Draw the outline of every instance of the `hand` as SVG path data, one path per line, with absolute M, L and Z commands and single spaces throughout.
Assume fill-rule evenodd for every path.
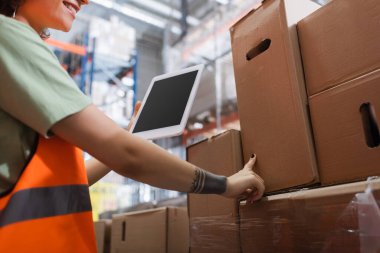
M 255 156 L 249 160 L 242 170 L 227 178 L 227 189 L 223 196 L 230 198 L 234 198 L 245 199 L 252 203 L 258 200 L 262 197 L 265 190 L 264 181 L 261 177 L 256 174 L 253 170 L 256 160 L 256 156 Z
M 142 103 L 141 101 L 137 101 L 135 105 L 133 116 L 132 116 L 130 121 L 127 127 L 127 131 L 129 131 L 131 127 L 134 122 L 139 111 Z

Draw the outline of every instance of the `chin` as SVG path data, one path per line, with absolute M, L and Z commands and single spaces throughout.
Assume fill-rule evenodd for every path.
M 64 32 L 69 32 L 71 29 L 71 25 L 70 27 L 66 27 L 62 29 L 60 30 Z
M 56 29 L 61 31 L 64 32 L 68 32 L 70 31 L 72 27 L 72 23 L 68 24 L 65 24 Z
M 50 26 L 50 28 L 64 32 L 69 32 L 71 29 L 73 24 L 73 20 L 72 19 L 64 18 L 65 19 L 56 20 L 55 24 L 54 26 Z

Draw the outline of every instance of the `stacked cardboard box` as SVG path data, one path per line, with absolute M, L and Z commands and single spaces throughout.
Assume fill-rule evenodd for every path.
M 206 195 L 188 194 L 188 209 L 190 222 L 191 250 L 192 253 L 208 253 L 212 252 L 231 253 L 239 253 L 240 249 L 238 208 L 238 204 L 237 200 L 225 198 L 217 195 Z M 231 130 L 191 146 L 187 147 L 187 160 L 196 165 L 211 172 L 221 175 L 230 176 L 243 168 L 240 132 L 236 130 Z
M 265 179 L 267 192 L 274 192 L 296 187 L 314 184 L 319 182 L 307 105 L 307 98 L 305 88 L 296 27 L 297 22 L 320 7 L 310 0 L 268 0 L 262 2 L 261 6 L 253 10 L 234 25 L 231 29 L 232 50 L 236 83 L 239 115 L 240 119 L 244 157 L 246 163 L 253 152 L 259 157 L 255 171 Z
M 266 197 L 262 201 L 252 204 L 242 204 L 240 209 L 241 221 L 241 244 L 244 253 L 273 253 L 277 252 L 286 253 L 304 252 L 317 253 L 324 252 L 335 253 L 378 252 L 380 248 L 380 209 L 378 203 L 380 203 L 380 179 L 369 182 L 362 182 L 302 191 Z
M 380 210 L 377 202 L 380 198 L 380 180 L 372 184 L 372 188 L 364 193 L 367 183 L 341 184 L 361 180 L 374 175 L 380 175 L 380 139 L 378 125 L 380 106 L 380 46 L 380 2 L 376 0 L 360 1 L 335 0 L 320 9 L 309 1 L 287 0 L 267 0 L 231 27 L 231 34 L 243 150 L 245 162 L 253 152 L 258 155 L 257 172 L 264 178 L 268 193 L 293 189 L 302 186 L 308 186 L 320 182 L 324 185 L 338 184 L 342 185 L 270 196 L 258 203 L 240 206 L 240 238 L 242 252 L 377 252 L 380 248 Z M 304 80 L 296 24 L 301 20 L 298 27 L 306 78 L 307 94 Z M 317 171 L 313 146 L 312 131 L 314 135 L 319 167 Z M 309 124 L 310 115 L 313 129 Z M 311 112 L 309 116 L 309 102 Z
M 334 0 L 308 17 L 299 22 L 298 27 L 308 93 L 320 174 L 322 184 L 327 185 L 361 180 L 369 176 L 380 175 L 380 139 L 378 126 L 380 117 L 380 36 L 379 30 L 380 18 L 380 2 L 376 0 L 368 0 L 364 1 L 356 0 Z
M 110 239 L 111 230 L 112 220 L 100 220 L 95 222 L 94 221 L 94 226 L 95 234 L 97 245 L 97 249 L 98 253 L 110 253 L 110 245 L 111 237 Z
M 117 215 L 114 216 L 112 221 L 111 250 L 112 253 L 167 253 L 187 253 L 189 248 L 189 226 L 188 222 L 187 209 L 185 208 L 163 207 L 165 208 L 149 209 L 151 210 L 133 212 Z

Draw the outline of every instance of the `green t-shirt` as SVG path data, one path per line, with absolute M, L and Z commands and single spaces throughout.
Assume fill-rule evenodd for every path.
M 78 88 L 75 83 L 61 66 L 56 57 L 32 28 L 16 20 L 0 15 L 0 196 L 11 189 L 17 181 L 30 156 L 37 139 L 38 134 L 48 137 L 49 129 L 58 121 L 87 107 L 92 102 Z

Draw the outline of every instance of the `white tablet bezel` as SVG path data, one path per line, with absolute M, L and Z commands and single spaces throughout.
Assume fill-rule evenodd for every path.
M 150 139 L 150 140 L 159 138 L 177 136 L 183 133 L 186 126 L 191 109 L 198 89 L 204 67 L 205 65 L 201 64 L 192 67 L 154 77 L 151 82 L 142 102 L 140 109 L 129 131 L 134 134 L 133 135 L 141 137 L 145 139 Z M 195 79 L 194 83 L 182 117 L 180 124 L 172 126 L 134 133 L 133 131 L 139 119 L 140 115 L 143 110 L 150 93 L 153 87 L 157 81 L 195 71 L 197 71 L 197 75 Z

